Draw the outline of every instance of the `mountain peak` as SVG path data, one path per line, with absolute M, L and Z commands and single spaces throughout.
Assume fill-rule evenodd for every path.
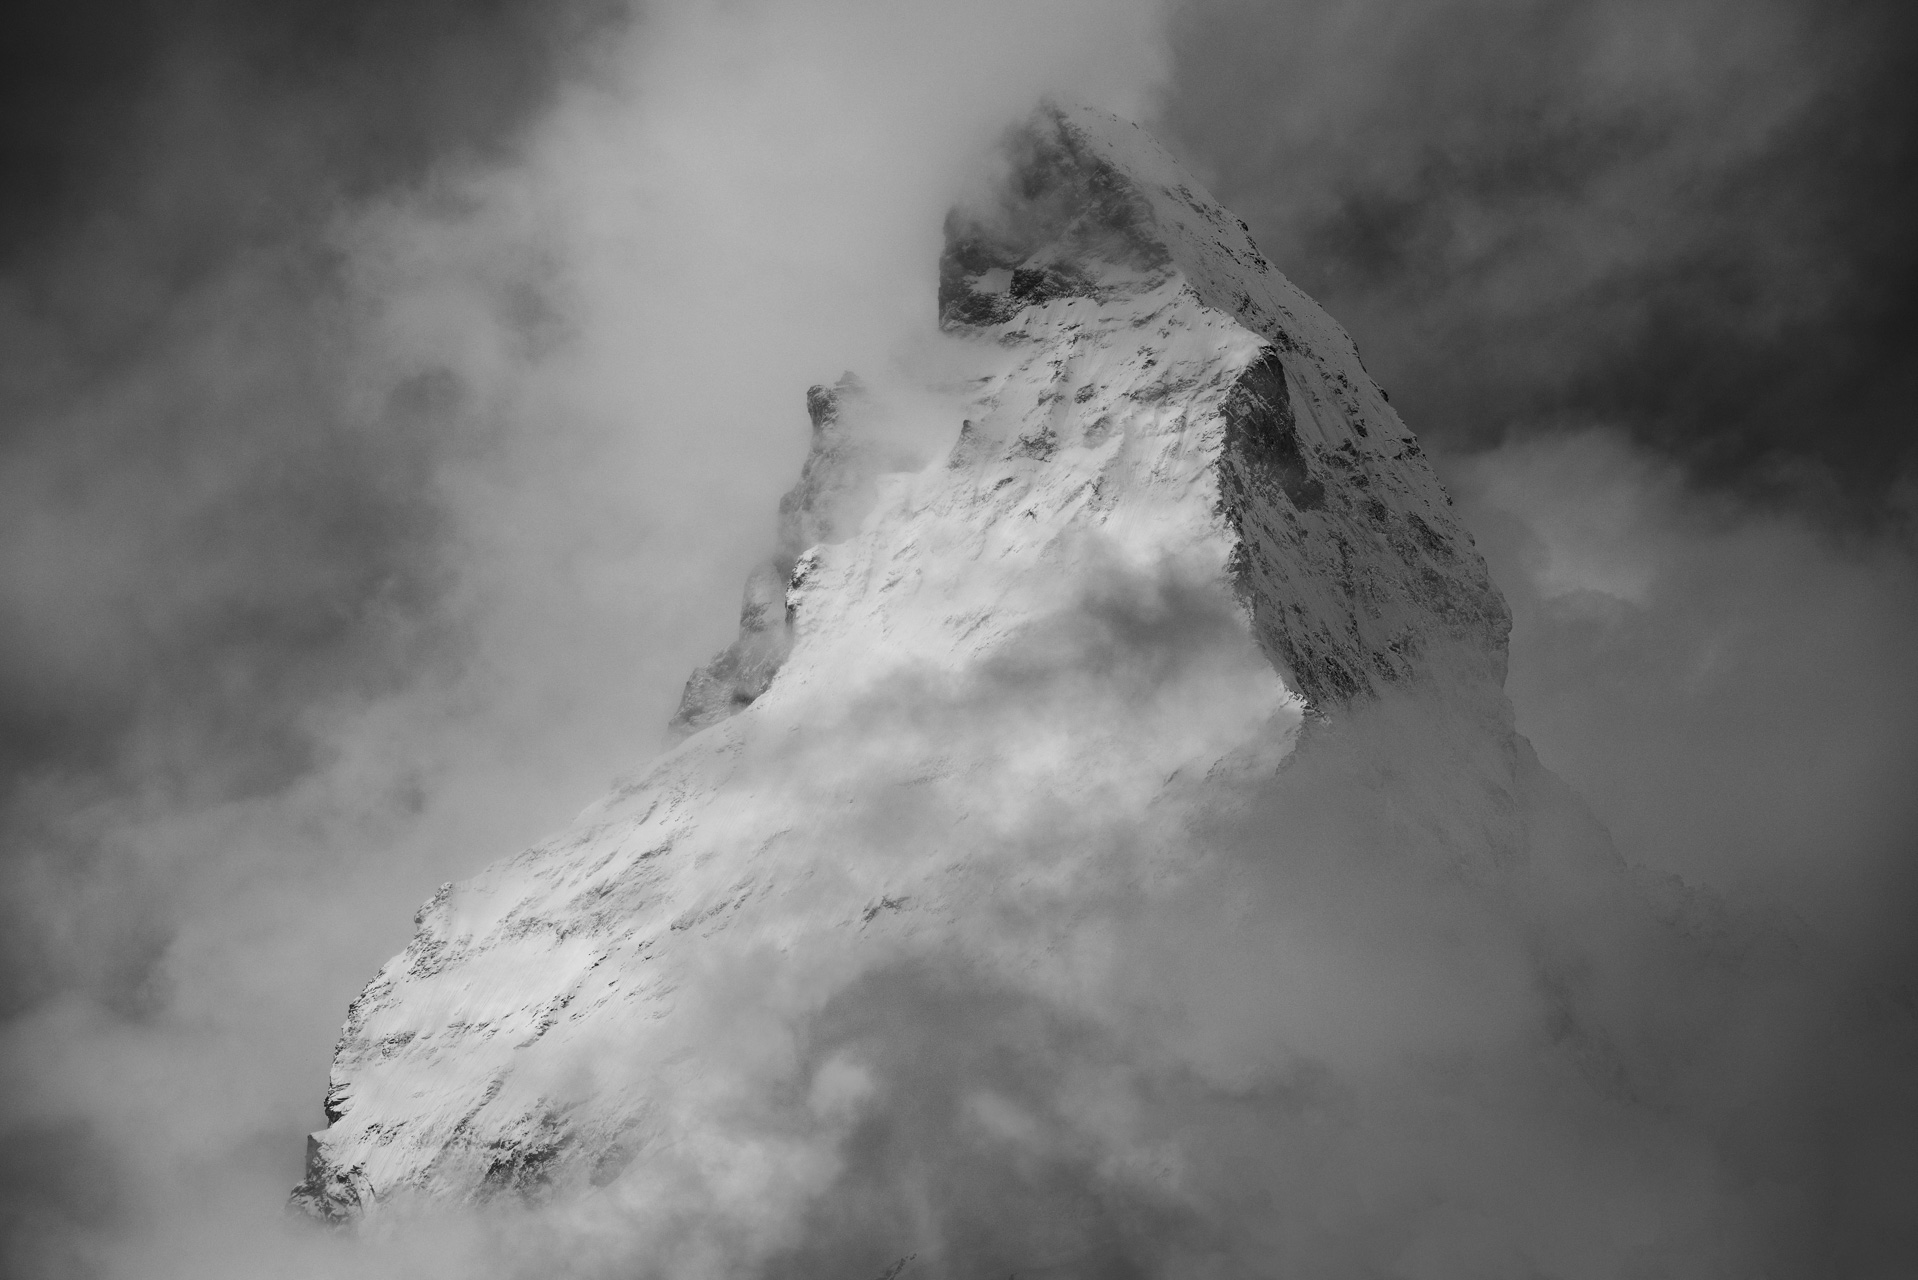
M 948 436 L 930 462 L 906 449 L 887 396 L 849 376 L 806 393 L 813 443 L 797 483 L 781 503 L 778 544 L 748 579 L 736 641 L 691 678 L 674 723 L 680 744 L 556 837 L 434 897 L 412 945 L 377 975 L 351 1009 L 299 1201 L 321 1217 L 361 1217 L 414 1197 L 544 1196 L 604 1184 L 656 1187 L 683 1151 L 806 1086 L 743 1104 L 712 1083 L 732 1070 L 716 1017 L 798 1019 L 885 967 L 943 954 L 1028 994 L 1059 976 L 1086 907 L 1192 865 L 1191 830 L 1223 778 L 1269 774 L 1293 749 L 1308 714 L 1330 715 L 1394 686 L 1436 690 L 1502 733 L 1505 609 L 1423 455 L 1362 367 L 1346 334 L 1260 256 L 1244 230 L 1138 128 L 1096 112 L 1048 108 L 1009 141 L 1003 183 L 948 218 L 939 292 L 942 326 L 978 374 L 950 398 Z M 776 977 L 744 979 L 775 955 Z
M 947 216 L 938 292 L 941 328 L 962 341 L 996 344 L 1012 362 L 967 406 L 948 466 L 984 464 L 992 485 L 1032 482 L 1013 461 L 1045 461 L 1059 483 L 1116 505 L 1130 449 L 1104 447 L 1119 422 L 1168 421 L 1141 406 L 1176 405 L 1203 383 L 1208 393 L 1175 421 L 1179 438 L 1208 451 L 1210 497 L 1187 491 L 1230 524 L 1229 573 L 1265 652 L 1292 689 L 1321 711 L 1443 668 L 1446 688 L 1501 696 L 1509 615 L 1415 441 L 1366 372 L 1347 334 L 1262 257 L 1246 230 L 1138 126 L 1093 109 L 1046 106 L 1006 138 L 1000 180 Z M 782 502 L 781 546 L 749 579 L 739 639 L 691 678 L 673 727 L 696 730 L 748 705 L 768 689 L 790 646 L 789 577 L 806 547 L 843 542 L 869 506 L 879 474 L 910 465 L 903 456 L 883 458 L 884 412 L 849 373 L 835 389 L 808 393 L 815 438 L 799 482 Z M 1219 328 L 1218 340 L 1173 374 L 1153 346 L 1194 325 Z M 859 432 L 839 423 L 841 398 L 858 406 Z M 1061 532 L 1087 520 L 1087 512 L 1060 510 Z M 1124 331 L 1157 325 L 1143 343 Z M 1154 477 L 1136 474 L 1125 483 L 1151 487 Z M 1061 380 L 1072 382 L 1070 403 L 1061 404 Z
M 1028 305 L 1058 297 L 1097 296 L 1114 288 L 1122 275 L 1134 286 L 1167 270 L 1173 258 L 1141 181 L 1109 156 L 1116 148 L 1097 146 L 1084 122 L 1099 123 L 1097 115 L 1046 107 L 1006 138 L 1001 152 L 1009 170 L 984 200 L 954 208 L 946 220 L 946 248 L 940 263 L 939 307 L 942 327 L 1000 324 Z

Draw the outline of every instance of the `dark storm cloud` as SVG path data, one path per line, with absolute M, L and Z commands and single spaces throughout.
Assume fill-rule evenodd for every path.
M 13 14 L 0 50 L 0 692 L 0 1014 L 12 1019 L 65 991 L 83 992 L 116 1017 L 147 1021 L 170 1002 L 160 965 L 175 941 L 186 884 L 155 851 L 166 838 L 142 823 L 181 809 L 278 794 L 309 772 L 324 751 L 316 710 L 394 690 L 458 656 L 458 625 L 444 614 L 446 521 L 431 483 L 436 456 L 459 425 L 458 388 L 428 378 L 385 390 L 363 386 L 352 301 L 326 233 L 344 203 L 418 181 L 447 156 L 501 149 L 548 96 L 578 40 L 585 9 L 531 4 L 153 4 L 92 1 Z M 79 1234 L 105 1228 L 126 1210 L 124 1153 L 96 1117 L 39 1114 L 9 1110 L 0 1133 L 0 1270 L 39 1277 L 90 1274 Z M 4 1067 L 19 1093 L 38 1073 L 9 1051 Z
M 585 8 L 502 4 L 155 5 L 97 3 L 37 9 L 7 40 L 0 238 L 0 334 L 10 351 L 0 397 L 7 551 L 4 625 L 0 636 L 0 819 L 10 860 L 40 858 L 51 878 L 94 876 L 114 853 L 63 824 L 63 814 L 133 788 L 176 792 L 197 801 L 277 791 L 312 765 L 315 741 L 303 717 L 315 703 L 390 689 L 436 658 L 450 638 L 432 610 L 444 578 L 431 466 L 459 411 L 456 388 L 421 379 L 365 404 L 350 302 L 326 230 L 344 202 L 417 180 L 448 155 L 501 149 L 549 93 L 580 37 Z M 135 985 L 149 938 L 90 975 L 63 974 L 38 923 L 9 910 L 6 1008 L 73 978 Z M 146 929 L 110 928 L 106 936 L 141 939 Z
M 1831 514 L 1864 519 L 1909 484 L 1918 325 L 1918 245 L 1907 231 L 1918 204 L 1918 17 L 1908 4 L 1766 0 L 1756 4 L 1445 0 L 1435 4 L 1197 1 L 1178 26 L 1182 93 L 1170 104 L 1173 128 L 1214 165 L 1215 194 L 1249 220 L 1266 252 L 1346 324 L 1413 427 L 1443 446 L 1475 447 L 1553 427 L 1606 424 L 1679 459 L 1703 482 L 1817 501 Z
M 284 213 L 303 198 L 360 194 L 409 179 L 455 150 L 495 151 L 545 98 L 593 25 L 616 14 L 617 5 L 580 0 L 554 5 L 512 0 L 312 3 L 305 0 L 267 6 L 217 0 L 162 5 L 141 0 L 79 0 L 74 4 L 32 7 L 11 22 L 0 66 L 0 163 L 8 196 L 0 213 L 0 249 L 10 270 L 71 235 L 76 225 L 118 204 L 146 253 L 163 251 L 162 237 L 195 230 L 217 240 L 219 229 L 260 222 L 262 196 Z M 194 190 L 189 180 L 219 173 L 225 184 Z M 216 132 L 195 138 L 180 132 L 186 124 Z

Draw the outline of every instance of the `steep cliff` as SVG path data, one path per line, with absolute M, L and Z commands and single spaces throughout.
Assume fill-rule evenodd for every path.
M 889 447 L 885 398 L 851 379 L 809 393 L 814 448 L 782 510 L 780 544 L 747 585 L 739 639 L 688 682 L 673 750 L 550 840 L 441 890 L 419 911 L 417 936 L 352 1002 L 297 1204 L 323 1219 L 371 1218 L 412 1203 L 600 1196 L 655 1224 L 735 1212 L 742 1240 L 792 1228 L 846 1171 L 880 1109 L 875 1062 L 919 1053 L 959 1090 L 1009 1090 L 985 1050 L 1024 1009 L 1073 1008 L 1086 1027 L 1139 999 L 1131 944 L 1229 878 L 1245 839 L 1290 840 L 1260 789 L 1316 749 L 1319 769 L 1354 778 L 1449 863 L 1483 870 L 1526 857 L 1521 791 L 1537 784 L 1503 698 L 1506 610 L 1418 445 L 1363 368 L 1348 336 L 1261 257 L 1245 231 L 1137 127 L 1091 111 L 1045 112 L 1011 144 L 1004 187 L 950 218 L 938 292 L 943 329 L 984 370 L 955 398 L 950 449 L 921 466 Z M 1424 752 L 1388 779 L 1359 736 L 1331 731 L 1388 698 L 1428 709 L 1375 732 Z M 1170 1052 L 1133 1030 L 1122 1050 L 1046 1014 L 1038 1036 L 1090 1036 L 1106 1066 Z M 913 1127 L 891 1111 L 893 1142 Z

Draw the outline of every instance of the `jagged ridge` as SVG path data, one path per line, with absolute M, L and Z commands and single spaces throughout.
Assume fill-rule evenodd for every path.
M 1404 681 L 1440 660 L 1468 681 L 1502 685 L 1509 615 L 1417 445 L 1365 371 L 1349 336 L 1262 257 L 1244 225 L 1203 192 L 1138 127 L 1094 111 L 1049 109 L 1013 142 L 1014 176 L 997 204 L 951 215 L 940 277 L 941 320 L 949 327 L 1006 324 L 1027 308 L 1060 297 L 1113 295 L 1094 281 L 1100 266 L 1121 266 L 1150 280 L 1175 272 L 1207 307 L 1227 312 L 1269 344 L 1246 366 L 1224 408 L 1228 427 L 1220 457 L 1224 505 L 1241 539 L 1233 570 L 1268 653 L 1293 686 L 1321 707 L 1377 691 L 1382 682 Z
M 798 481 L 781 499 L 778 541 L 773 553 L 750 573 L 742 601 L 739 638 L 690 677 L 670 727 L 680 734 L 695 732 L 746 707 L 766 691 L 791 647 L 791 628 L 786 596 L 798 558 L 811 546 L 840 539 L 863 518 L 882 459 L 872 431 L 853 431 L 851 424 L 868 407 L 866 390 L 850 371 L 833 386 L 814 385 L 806 396 L 813 438 Z

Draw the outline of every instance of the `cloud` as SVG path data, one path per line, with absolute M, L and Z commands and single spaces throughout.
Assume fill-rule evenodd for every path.
M 1656 948 L 1622 944 L 1612 951 L 1634 968 L 1630 1000 L 1706 1030 L 1693 1044 L 1694 1089 L 1684 1106 L 1698 1108 L 1743 1196 L 1769 1197 L 1770 1245 L 1784 1270 L 1896 1268 L 1912 1251 L 1912 1222 L 1873 1188 L 1912 1185 L 1911 1162 L 1879 1136 L 1911 1123 L 1915 1102 L 1908 1085 L 1918 958 L 1906 923 L 1918 898 L 1918 813 L 1906 783 L 1918 761 L 1918 666 L 1901 640 L 1918 618 L 1918 552 L 1905 532 L 1834 532 L 1815 516 L 1753 506 L 1694 487 L 1678 464 L 1630 444 L 1620 431 L 1538 437 L 1447 463 L 1447 478 L 1514 610 L 1513 657 L 1508 684 L 1521 729 L 1605 822 L 1620 852 L 1649 884 L 1687 885 L 1694 936 L 1721 935 L 1708 967 L 1667 967 Z M 1742 942 L 1722 933 L 1726 919 L 1746 921 Z M 1779 1181 L 1786 1168 L 1808 1171 L 1794 1189 Z
M 1819 503 L 1827 517 L 1867 520 L 1909 486 L 1913 251 L 1902 229 L 1913 201 L 1912 11 L 1893 3 L 1614 3 L 1256 4 L 1203 0 L 1182 10 L 1172 127 L 1211 167 L 1215 194 L 1247 218 L 1266 253 L 1347 325 L 1409 422 L 1435 444 L 1477 448 L 1544 429 L 1604 425 L 1682 461 L 1694 477 L 1716 486 Z
M 743 572 L 772 542 L 775 502 L 805 450 L 804 387 L 853 366 L 877 382 L 923 369 L 941 213 L 1000 127 L 1043 91 L 1148 115 L 1169 73 L 1155 5 L 843 3 L 702 4 L 457 28 L 444 7 L 245 27 L 235 49 L 195 27 L 149 93 L 147 159 L 88 176 L 84 222 L 45 218 L 3 282 L 7 373 L 7 792 L 6 1267 L 31 1275 L 489 1275 L 563 1264 L 584 1275 L 631 1272 L 634 1222 L 621 1207 L 440 1223 L 357 1247 L 278 1222 L 346 998 L 402 940 L 429 890 L 545 833 L 655 742 L 686 672 L 727 638 Z M 1701 961 L 1640 898 L 1547 869 L 1511 902 L 1430 853 L 1444 816 L 1392 817 L 1378 784 L 1303 772 L 1221 814 L 1202 844 L 1223 870 L 1151 916 L 1105 901 L 1090 921 L 1136 938 L 1093 1000 L 1045 1001 L 912 957 L 865 975 L 731 1080 L 797 1128 L 789 1164 L 724 1192 L 783 1187 L 794 1210 L 751 1244 L 797 1273 L 897 1262 L 924 1224 L 982 1266 L 1038 1255 L 1229 1274 L 1284 1256 L 1303 1269 L 1518 1275 L 1537 1260 L 1632 1256 L 1682 1274 L 1726 1237 L 1787 1269 L 1833 1239 L 1887 1251 L 1903 1170 L 1871 1134 L 1906 1113 L 1868 1033 L 1806 1013 L 1831 987 L 1765 976 L 1775 942 L 1748 919 L 1781 902 L 1854 947 L 1834 980 L 1849 1001 L 1894 963 L 1911 824 L 1894 786 L 1910 774 L 1909 559 L 1887 543 L 1845 544 L 1804 520 L 1701 501 L 1661 457 L 1594 435 L 1460 461 L 1453 483 L 1517 609 L 1512 686 L 1523 726 L 1614 827 L 1624 856 L 1731 896 L 1729 936 L 1758 958 Z M 1871 396 L 1898 251 L 1861 205 L 1901 152 L 1819 151 L 1852 114 L 1833 88 L 1878 19 L 1860 8 L 1805 56 L 1786 5 L 1749 13 L 1448 7 L 1397 27 L 1378 10 L 1300 6 L 1200 13 L 1171 112 L 1278 258 L 1351 323 L 1415 426 L 1461 442 L 1610 408 L 1707 477 L 1829 466 L 1850 486 L 1883 449 Z M 1182 689 L 1209 616 L 1147 589 L 1101 597 L 1051 641 L 1090 649 L 1135 686 Z M 1654 360 L 1670 333 L 1706 367 L 1670 390 Z M 1836 426 L 1802 447 L 1777 426 L 1807 404 Z M 724 1008 L 755 1009 L 755 973 L 712 978 Z M 1622 1060 L 1662 1110 L 1593 1083 Z M 1086 834 L 1049 809 L 1023 832 L 1037 844 Z M 1415 712 L 1349 732 L 1424 741 Z M 1791 196 L 1750 218 L 1749 185 L 1768 175 Z M 1866 57 L 1857 102 L 1877 103 L 1885 65 Z M 918 1154 L 952 1130 L 967 1144 L 943 1165 Z
M 1042 1273 L 1243 1275 L 1277 1267 L 1328 1274 L 1514 1275 L 1696 1274 L 1716 1267 L 1820 1275 L 1834 1256 L 1861 1270 L 1899 1258 L 1911 1170 L 1897 1137 L 1914 1112 L 1908 1029 L 1872 1006 L 1870 987 L 1822 963 L 1800 927 L 1633 870 L 1572 794 L 1523 753 L 1476 741 L 1442 710 L 1396 696 L 1315 727 L 1286 769 L 1215 767 L 1183 787 L 1111 787 L 1096 804 L 1032 805 L 1007 776 L 1033 775 L 1038 796 L 1079 785 L 1071 754 L 1005 728 L 1033 670 L 1099 653 L 1126 681 L 1051 681 L 1034 718 L 1137 727 L 1126 711 L 1159 696 L 1229 719 L 1244 674 L 1205 695 L 1204 672 L 1250 647 L 1241 631 L 1178 628 L 1113 583 L 1014 645 L 1011 663 L 962 686 L 866 690 L 841 723 L 818 718 L 747 766 L 774 770 L 731 802 L 791 812 L 782 788 L 841 800 L 781 843 L 781 865 L 856 878 L 965 848 L 959 874 L 1005 886 L 1003 920 L 962 915 L 963 936 L 945 936 L 938 906 L 895 930 L 889 914 L 851 949 L 825 929 L 760 947 L 746 930 L 709 932 L 673 995 L 684 1017 L 593 1064 L 605 1076 L 637 1068 L 648 1082 L 648 1154 L 601 1193 L 497 1222 L 501 1274 L 527 1274 L 562 1257 L 582 1275 L 885 1274 L 926 1277 L 1015 1268 Z M 938 744 L 949 772 L 902 787 L 923 740 Z
M 1514 609 L 1513 661 L 1508 684 L 1524 732 L 1605 818 L 1621 848 L 1637 862 L 1749 901 L 1792 911 L 1834 942 L 1909 955 L 1903 923 L 1918 886 L 1912 878 L 1918 811 L 1905 783 L 1918 761 L 1918 670 L 1903 639 L 1918 625 L 1918 558 L 1907 538 L 1837 534 L 1804 516 L 1746 506 L 1691 490 L 1677 465 L 1629 446 L 1617 432 L 1591 432 L 1532 441 L 1454 462 L 1448 477 Z

